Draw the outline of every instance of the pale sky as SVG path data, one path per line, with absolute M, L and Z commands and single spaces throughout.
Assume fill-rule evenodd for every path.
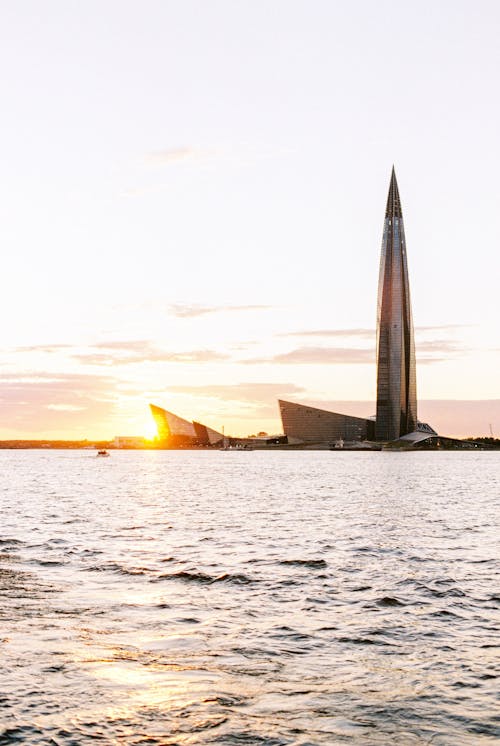
M 379 258 L 385 204 L 392 163 L 396 168 L 404 214 L 417 348 L 419 415 L 448 435 L 500 434 L 500 336 L 498 318 L 500 224 L 500 95 L 500 4 L 495 0 L 336 2 L 332 0 L 98 0 L 0 0 L 1 121 L 0 158 L 1 335 L 0 438 L 141 436 L 151 429 L 149 402 L 235 435 L 280 430 L 277 397 L 323 406 L 329 402 L 354 413 L 372 414 L 375 395 L 375 325 Z

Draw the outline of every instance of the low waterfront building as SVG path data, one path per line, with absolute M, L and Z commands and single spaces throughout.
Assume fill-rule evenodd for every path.
M 284 431 L 290 444 L 311 443 L 329 443 L 333 444 L 337 441 L 361 441 L 374 439 L 374 419 L 366 419 L 320 409 L 288 401 L 280 400 L 278 401 Z
M 146 439 L 141 436 L 115 436 L 113 442 L 113 446 L 118 449 L 138 449 L 146 447 Z
M 214 447 L 222 444 L 224 436 L 220 433 L 209 427 L 196 421 L 191 421 L 184 419 L 173 413 L 156 405 L 150 404 L 150 409 L 156 424 L 159 441 L 167 447 L 190 447 L 199 446 Z

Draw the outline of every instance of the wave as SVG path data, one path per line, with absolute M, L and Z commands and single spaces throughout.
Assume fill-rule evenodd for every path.
M 145 567 L 127 567 L 117 563 L 110 562 L 96 565 L 87 566 L 83 568 L 84 571 L 97 572 L 112 572 L 119 575 L 130 576 L 142 576 L 151 574 L 152 570 Z
M 313 569 L 322 569 L 327 567 L 327 562 L 322 559 L 296 559 L 292 560 L 282 560 L 278 562 L 279 565 L 288 566 L 292 566 L 305 567 Z
M 336 640 L 341 643 L 350 643 L 360 645 L 377 645 L 384 644 L 377 640 L 373 640 L 369 638 L 359 637 L 360 638 L 354 637 L 340 637 Z
M 1 539 L 0 537 L 0 546 L 2 546 L 23 545 L 25 542 L 13 538 L 9 538 Z
M 229 583 L 239 585 L 247 585 L 256 581 L 243 574 L 237 574 L 225 573 L 219 576 L 212 576 L 208 574 L 200 572 L 178 571 L 180 572 L 162 574 L 156 577 L 155 581 L 177 580 L 186 583 L 191 583 L 205 585 L 210 585 L 218 583 Z
M 456 597 L 461 598 L 467 595 L 460 589 L 456 587 L 455 588 L 443 589 L 434 588 L 427 585 L 421 584 L 417 586 L 418 590 L 423 591 L 425 595 L 429 595 L 436 598 Z M 442 580 L 441 585 L 443 585 L 446 583 Z
M 406 605 L 397 599 L 396 597 L 385 596 L 376 601 L 377 605 L 384 607 L 403 607 Z

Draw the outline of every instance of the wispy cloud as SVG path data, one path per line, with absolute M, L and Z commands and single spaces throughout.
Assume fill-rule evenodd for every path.
M 282 333 L 275 335 L 281 337 L 324 337 L 343 338 L 347 337 L 373 339 L 376 333 L 375 328 L 361 328 L 333 329 L 320 329 L 300 330 Z M 450 324 L 449 325 L 427 326 L 416 327 L 415 332 L 417 335 L 429 333 L 440 333 L 451 332 L 461 328 L 466 328 L 468 325 Z
M 201 160 L 215 155 L 217 151 L 213 149 L 206 149 L 189 146 L 180 147 L 165 149 L 148 153 L 145 158 L 146 162 L 151 165 L 157 166 L 168 165 L 185 161 Z
M 274 400 L 277 396 L 290 396 L 301 393 L 306 389 L 291 383 L 259 382 L 244 382 L 231 385 L 218 384 L 202 386 L 184 386 L 180 385 L 174 386 L 169 386 L 169 391 L 177 393 L 188 394 L 192 396 L 215 398 L 226 401 L 250 402 L 256 405 L 266 402 L 270 399 Z
M 419 353 L 438 353 L 442 354 L 463 353 L 465 350 L 464 346 L 453 341 L 440 339 L 442 340 L 435 340 L 419 342 L 416 346 Z
M 17 353 L 55 353 L 72 348 L 72 345 L 66 344 L 57 344 L 53 344 L 35 345 L 14 347 L 13 351 Z
M 74 387 L 86 391 L 89 386 L 93 386 L 96 383 L 106 384 L 117 380 L 110 376 L 102 376 L 98 375 L 74 373 L 40 371 L 34 370 L 32 371 L 4 372 L 0 373 L 0 386 L 3 382 L 7 384 L 26 383 L 38 384 L 42 383 L 62 385 L 69 388 Z
M 85 407 L 81 405 L 77 405 L 66 403 L 61 403 L 59 404 L 48 404 L 46 408 L 50 410 L 66 412 L 73 412 L 84 411 Z
M 111 341 L 107 341 L 96 343 L 91 347 L 98 349 L 112 350 L 129 351 L 136 351 L 142 353 L 156 349 L 149 340 L 113 340 Z
M 278 334 L 277 336 L 282 337 L 343 337 L 366 338 L 371 339 L 375 336 L 375 329 L 357 328 L 353 329 L 319 329 L 295 331 Z
M 269 310 L 273 306 L 252 304 L 253 305 L 219 305 L 207 306 L 191 304 L 171 304 L 168 309 L 170 314 L 179 318 L 193 318 L 209 314 L 218 313 L 226 313 L 252 311 Z
M 260 417 L 275 417 L 277 413 L 277 398 L 299 397 L 305 391 L 303 387 L 290 383 L 259 382 L 244 382 L 231 385 L 218 384 L 202 386 L 178 385 L 168 386 L 168 392 L 175 394 L 182 394 L 202 399 L 213 399 L 231 406 L 231 411 L 243 410 L 246 416 L 254 416 L 252 412 Z
M 273 363 L 278 364 L 369 364 L 375 362 L 375 352 L 373 348 L 357 347 L 342 347 L 304 346 L 287 352 L 278 354 L 268 358 L 255 358 L 240 361 L 249 364 Z M 422 364 L 430 364 L 444 361 L 467 352 L 466 348 L 453 338 L 453 332 L 467 325 L 450 325 L 424 326 L 416 328 L 416 343 L 417 363 Z M 375 341 L 376 334 L 375 329 L 365 328 L 344 328 L 342 329 L 305 329 L 278 334 L 279 337 L 308 338 L 328 338 L 370 340 Z M 448 332 L 451 336 L 447 338 L 433 339 L 437 334 L 446 335 Z
M 306 346 L 265 358 L 253 358 L 239 360 L 245 364 L 279 364 L 330 365 L 375 364 L 375 348 L 327 347 L 319 347 Z M 466 352 L 465 348 L 459 344 L 449 340 L 435 340 L 418 343 L 416 346 L 417 363 L 422 364 L 430 364 L 444 361 Z
M 240 362 L 247 364 L 260 364 L 264 363 L 285 364 L 362 364 L 373 363 L 375 355 L 373 349 L 333 347 L 302 347 L 285 353 L 278 354 L 269 358 L 258 358 L 241 360 Z
M 119 382 L 113 377 L 79 374 L 34 372 L 0 374 L 0 398 L 3 427 L 15 432 L 53 432 L 56 436 L 59 432 L 69 429 L 79 429 L 83 435 L 102 424 L 106 424 L 113 414 Z
M 441 339 L 439 340 L 422 341 L 416 343 L 416 353 L 417 363 L 426 365 L 446 361 L 467 353 L 468 349 L 462 345 L 452 340 Z
M 147 341 L 132 341 L 128 342 L 120 342 L 100 343 L 94 347 L 99 351 L 92 351 L 84 353 L 76 353 L 72 356 L 83 364 L 92 365 L 125 365 L 148 362 L 163 363 L 200 363 L 217 362 L 227 359 L 229 355 L 213 350 L 203 349 L 184 351 L 174 351 L 162 350 Z
M 215 349 L 170 350 L 159 347 L 148 339 L 110 340 L 98 342 L 85 348 L 62 344 L 43 344 L 14 348 L 15 353 L 34 353 L 61 354 L 87 366 L 122 366 L 149 363 L 203 364 L 231 360 L 233 352 L 246 350 L 251 346 L 248 342 L 234 347 L 232 354 Z M 291 350 L 263 357 L 240 358 L 237 362 L 246 365 L 270 364 L 281 365 L 344 365 L 375 364 L 375 353 L 372 346 L 314 346 L 304 345 Z M 424 337 L 416 340 L 417 363 L 426 365 L 445 361 L 467 353 L 468 349 L 455 339 L 441 337 L 437 339 L 428 336 L 429 331 L 442 331 L 450 327 L 423 327 Z M 205 306 L 178 304 L 171 307 L 177 316 L 187 318 L 220 312 L 236 312 L 267 309 L 269 306 L 253 305 Z M 308 330 L 287 333 L 278 336 L 295 337 L 331 337 L 359 339 L 360 343 L 374 337 L 368 328 Z
M 202 363 L 219 361 L 228 359 L 228 355 L 219 351 L 207 349 L 184 350 L 176 351 L 161 349 L 149 340 L 114 340 L 101 342 L 85 347 L 74 346 L 67 344 L 45 344 L 14 348 L 13 352 L 18 353 L 66 353 L 73 359 L 85 365 L 125 365 L 137 363 L 150 362 Z
M 415 333 L 439 332 L 440 333 L 454 331 L 460 329 L 468 328 L 472 325 L 466 324 L 446 324 L 448 325 L 428 326 L 419 326 L 415 327 Z

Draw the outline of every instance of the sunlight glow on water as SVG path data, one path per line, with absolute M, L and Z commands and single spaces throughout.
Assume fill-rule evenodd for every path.
M 2 528 L 0 534 L 0 743 L 85 744 L 95 739 L 112 744 L 263 744 L 267 746 L 330 744 L 494 744 L 500 736 L 498 696 L 498 655 L 500 643 L 499 543 L 498 518 L 500 459 L 499 453 L 113 452 L 111 459 L 99 460 L 89 451 L 0 451 Z

